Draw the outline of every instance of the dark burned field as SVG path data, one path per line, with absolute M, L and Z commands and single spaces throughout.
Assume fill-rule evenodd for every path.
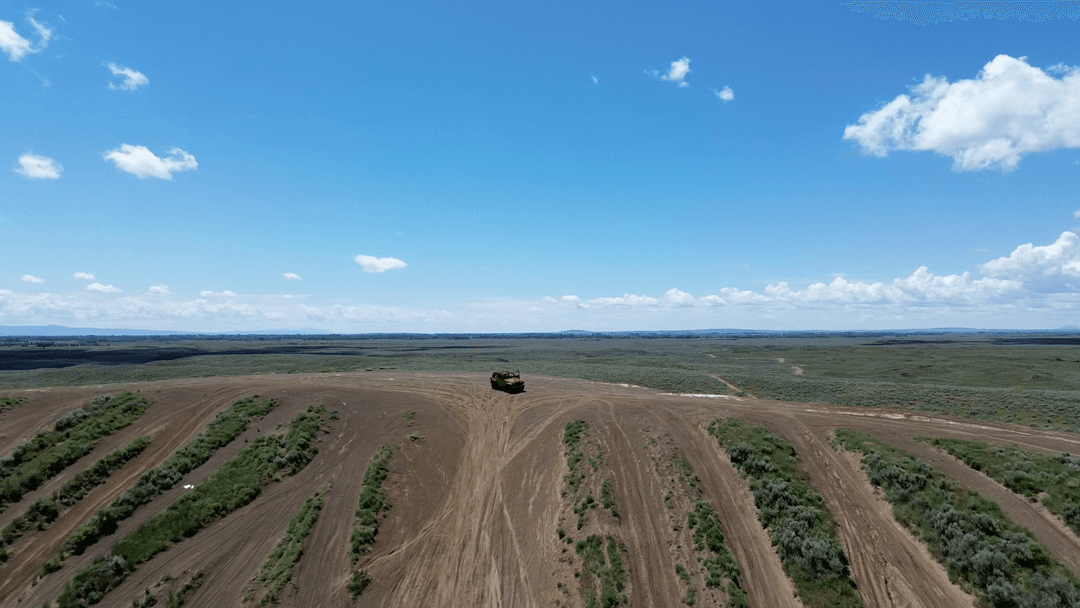
M 1053 456 L 1080 453 L 1080 348 L 1071 344 L 1004 343 L 999 336 L 926 337 L 902 345 L 879 337 L 744 339 L 349 340 L 118 342 L 97 346 L 6 347 L 0 351 L 0 445 L 0 493 L 49 455 L 19 447 L 45 429 L 61 447 L 110 406 L 95 397 L 135 390 L 148 404 L 130 422 L 91 441 L 85 455 L 73 454 L 0 510 L 0 526 L 10 538 L 0 545 L 0 606 L 108 605 L 240 606 L 274 603 L 290 606 L 828 606 L 846 584 L 849 606 L 1047 605 L 1051 587 L 1061 605 L 1073 605 L 1080 566 L 1080 538 L 1046 508 L 916 437 L 969 439 Z M 861 455 L 834 444 L 837 428 L 862 433 L 903 451 L 959 484 L 959 496 L 981 495 L 1000 507 L 999 522 L 968 531 L 990 539 L 990 567 L 948 562 L 946 542 L 896 521 L 886 493 L 867 478 Z M 69 539 L 152 471 L 170 465 L 177 474 L 155 477 L 160 490 L 75 553 Z M 104 475 L 71 505 L 62 501 L 79 473 L 140 436 L 149 446 Z M 718 418 L 737 430 L 763 426 L 777 450 L 731 450 L 709 432 Z M 825 544 L 793 549 L 780 536 L 811 516 Z M 488 388 L 490 371 L 520 368 L 527 392 L 512 396 Z M 785 519 L 784 492 L 803 488 L 820 513 Z M 172 464 L 231 420 L 236 428 L 185 467 Z M 999 563 L 1023 537 L 1035 547 L 1032 559 Z M 831 537 L 840 549 L 840 562 L 821 552 Z M 57 509 L 21 527 L 16 522 L 44 512 L 55 496 Z M 797 477 L 778 482 L 777 465 Z M 1009 537 L 1007 521 L 1027 531 Z M 313 432 L 310 446 L 295 438 Z

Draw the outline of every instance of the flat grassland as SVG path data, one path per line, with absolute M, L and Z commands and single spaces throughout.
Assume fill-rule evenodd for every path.
M 1048 454 L 1080 453 L 1080 347 L 1072 344 L 1023 344 L 1007 336 L 919 337 L 915 343 L 894 343 L 900 338 L 807 336 L 782 338 L 610 338 L 419 340 L 130 341 L 98 346 L 0 347 L 0 398 L 25 399 L 0 414 L 0 457 L 98 395 L 138 390 L 151 404 L 132 424 L 101 440 L 91 452 L 0 513 L 0 529 L 94 462 L 137 437 L 149 436 L 149 446 L 42 530 L 30 529 L 6 548 L 8 559 L 0 563 L 0 606 L 40 606 L 55 601 L 69 580 L 142 524 L 157 516 L 260 436 L 285 433 L 291 419 L 310 406 L 323 405 L 326 432 L 303 470 L 266 485 L 252 501 L 139 564 L 100 604 L 125 607 L 152 594 L 160 603 L 199 575 L 189 606 L 254 606 L 265 594 L 258 574 L 307 500 L 321 492 L 322 505 L 287 584 L 274 594 L 282 606 L 587 606 L 584 545 L 603 538 L 601 561 L 625 570 L 622 593 L 630 606 L 724 606 L 734 596 L 707 584 L 710 572 L 697 560 L 688 515 L 703 500 L 714 508 L 749 606 L 801 606 L 758 516 L 754 495 L 706 427 L 719 417 L 764 427 L 792 446 L 799 469 L 823 498 L 863 606 L 972 606 L 990 601 L 955 584 L 919 538 L 897 521 L 852 454 L 830 446 L 838 427 L 865 433 L 911 454 L 1000 506 L 1004 514 L 1033 534 L 1068 571 L 1080 575 L 1080 539 L 1048 511 L 915 436 L 971 439 Z M 237 398 L 276 399 L 277 406 L 98 542 L 47 575 L 41 569 L 74 530 L 197 435 Z M 385 445 L 395 446 L 383 486 L 388 498 L 374 541 L 356 562 L 350 556 L 350 541 L 367 466 Z M 579 420 L 589 423 L 579 440 L 582 491 L 564 494 L 569 469 L 566 424 Z M 498 369 L 521 370 L 527 391 L 516 396 L 489 389 L 488 375 Z M 349 583 L 361 570 L 370 581 L 356 599 L 350 598 Z

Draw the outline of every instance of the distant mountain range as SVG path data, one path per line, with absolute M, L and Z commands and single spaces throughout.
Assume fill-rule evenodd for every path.
M 212 332 L 200 332 L 136 329 L 91 328 L 70 327 L 59 325 L 33 326 L 12 326 L 0 325 L 0 336 L 15 337 L 136 336 L 165 336 L 188 335 L 192 336 L 299 335 L 334 335 L 424 337 L 463 337 L 504 336 L 539 337 L 664 337 L 726 335 L 758 336 L 777 335 L 885 335 L 966 334 L 1007 334 L 1028 333 L 1041 334 L 1080 333 L 1080 326 L 1070 325 L 1054 329 L 1041 330 L 1021 329 L 985 329 L 958 327 L 950 327 L 919 329 L 867 330 L 754 330 L 731 328 L 697 329 L 693 330 L 659 330 L 611 331 L 567 330 L 559 332 L 528 332 L 506 333 L 497 332 L 423 333 L 401 332 L 384 333 L 340 334 L 319 329 Z

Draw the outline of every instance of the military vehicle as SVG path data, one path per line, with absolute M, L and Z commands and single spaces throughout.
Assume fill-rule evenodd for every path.
M 491 385 L 493 389 L 502 390 L 511 393 L 521 393 L 524 389 L 524 381 L 521 380 L 519 372 L 501 371 L 497 371 L 492 374 L 491 379 Z

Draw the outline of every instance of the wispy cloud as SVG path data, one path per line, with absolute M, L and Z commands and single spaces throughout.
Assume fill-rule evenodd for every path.
M 88 291 L 111 294 L 120 293 L 123 291 L 110 284 L 106 285 L 96 282 L 87 286 L 86 289 Z
M 198 165 L 194 156 L 178 148 L 169 149 L 169 157 L 159 158 L 146 147 L 123 144 L 118 148 L 110 151 L 104 155 L 104 159 L 111 161 L 120 169 L 141 178 L 151 177 L 160 179 L 171 180 L 173 173 L 197 169 Z
M 591 78 L 593 84 L 598 84 L 598 78 L 594 75 L 592 75 Z
M 1063 73 L 1061 79 L 1028 64 L 1025 57 L 1016 58 L 998 54 L 974 79 L 960 80 L 950 84 L 946 78 L 926 75 L 923 82 L 911 88 L 911 95 L 901 95 L 877 110 L 863 114 L 856 125 L 846 126 L 843 139 L 856 141 L 865 153 L 883 157 L 893 150 L 932 151 L 952 158 L 954 171 L 974 171 L 997 168 L 1005 172 L 1013 170 L 1024 155 L 1033 152 L 1080 147 L 1080 81 L 1080 68 L 1056 65 L 1054 70 Z
M 82 280 L 86 280 L 93 281 L 97 278 L 93 274 L 85 272 L 75 272 L 73 276 L 75 279 Z
M 114 76 L 121 76 L 125 79 L 118 85 L 114 83 L 109 83 L 109 88 L 115 90 L 125 90 L 131 92 L 142 86 L 149 84 L 148 78 L 142 73 L 132 69 L 120 66 L 111 62 L 106 65 Z
M 149 287 L 148 293 L 156 295 L 170 295 L 170 291 L 166 285 L 157 285 Z
M 62 166 L 54 160 L 50 158 L 30 153 L 24 153 L 18 160 L 18 166 L 14 171 L 31 179 L 59 179 L 62 170 Z
M 22 282 L 38 284 L 45 282 L 44 279 L 28 274 L 24 274 L 21 278 Z
M 661 80 L 675 83 L 680 87 L 686 87 L 690 85 L 684 79 L 691 71 L 689 66 L 691 59 L 683 57 L 678 60 L 671 62 L 669 69 L 665 74 L 660 74 L 659 70 L 646 70 L 645 73 Z
M 389 270 L 405 268 L 407 264 L 403 261 L 392 257 L 381 258 L 365 255 L 357 255 L 354 259 L 362 268 L 365 273 L 380 273 Z
M 726 103 L 734 99 L 734 92 L 729 86 L 725 86 L 722 90 L 718 91 L 714 89 L 712 91 L 717 97 Z
M 294 273 L 288 272 L 284 273 L 283 272 L 283 277 L 290 280 L 300 280 L 303 278 L 298 275 Z
M 14 27 L 14 23 L 0 20 L 0 51 L 7 53 L 10 61 L 17 61 L 34 51 L 30 41 L 18 34 Z
M 228 290 L 224 290 L 220 292 L 215 292 L 207 290 L 199 292 L 201 297 L 235 297 L 238 295 L 236 293 Z

